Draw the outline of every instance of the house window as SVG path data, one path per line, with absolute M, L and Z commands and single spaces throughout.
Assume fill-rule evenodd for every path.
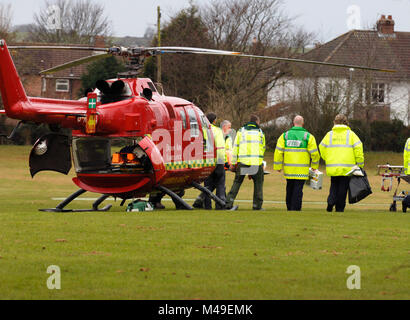
M 326 84 L 325 90 L 326 96 L 326 98 L 328 98 L 330 102 L 338 102 L 339 94 L 338 85 L 336 82 L 332 81 L 327 83 Z
M 56 91 L 59 92 L 69 92 L 69 80 L 67 79 L 57 79 L 56 82 Z
M 377 83 L 365 84 L 361 83 L 358 88 L 359 90 L 359 101 L 363 103 L 370 104 L 377 104 L 384 103 L 385 101 L 387 85 L 384 83 Z
M 384 103 L 385 101 L 385 87 L 386 87 L 384 83 L 372 83 L 371 88 L 371 94 L 372 102 L 375 103 Z

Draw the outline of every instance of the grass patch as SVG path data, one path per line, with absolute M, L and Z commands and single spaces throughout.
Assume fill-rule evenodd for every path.
M 380 180 L 374 167 L 367 167 L 374 193 L 359 205 L 348 205 L 345 214 L 327 213 L 322 202 L 326 201 L 329 183 L 326 177 L 324 190 L 316 191 L 305 188 L 303 211 L 299 213 L 289 213 L 284 210 L 284 178 L 276 172 L 266 176 L 264 191 L 266 201 L 265 212 L 250 211 L 252 203 L 239 203 L 241 209 L 236 212 L 225 212 L 198 210 L 190 212 L 173 210 L 171 202 L 164 200 L 167 210 L 148 213 L 128 213 L 116 202 L 108 213 L 39 213 L 38 208 L 54 207 L 58 202 L 51 197 L 64 197 L 77 189 L 70 181 L 73 174 L 66 176 L 55 173 L 41 173 L 32 180 L 29 173 L 27 162 L 29 147 L 0 146 L 0 293 L 0 299 L 409 299 L 410 275 L 409 214 L 387 212 L 392 194 L 379 191 Z M 354 264 L 361 268 L 361 290 L 348 290 L 346 268 Z M 47 290 L 46 282 L 50 275 L 45 272 L 50 265 L 58 265 L 61 270 L 61 290 Z M 366 154 L 369 163 L 384 163 L 401 164 L 401 154 Z M 252 192 L 252 183 L 246 180 L 237 199 L 249 199 Z M 70 207 L 82 208 L 90 206 L 92 202 L 76 201 Z M 185 198 L 194 198 L 198 192 L 188 189 Z M 231 185 L 233 174 L 228 174 L 227 190 Z M 87 193 L 84 197 L 97 196 Z

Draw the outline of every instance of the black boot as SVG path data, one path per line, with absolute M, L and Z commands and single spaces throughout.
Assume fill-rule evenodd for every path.
M 154 203 L 154 209 L 165 209 L 165 206 L 160 202 L 156 202 L 158 203 Z
M 201 209 L 203 208 L 203 202 L 202 200 L 198 200 L 198 199 L 194 201 L 193 206 L 194 208 Z

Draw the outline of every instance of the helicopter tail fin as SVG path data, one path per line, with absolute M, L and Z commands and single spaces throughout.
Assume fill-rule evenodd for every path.
M 4 40 L 0 40 L 0 89 L 3 101 L 5 112 L 9 117 L 19 119 L 19 116 L 23 111 L 25 105 L 30 103 L 28 99 L 14 64 L 9 51 L 6 44 Z

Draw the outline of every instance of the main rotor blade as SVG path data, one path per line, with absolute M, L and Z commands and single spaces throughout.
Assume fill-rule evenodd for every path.
M 396 70 L 379 68 L 364 66 L 344 64 L 311 60 L 300 59 L 271 56 L 251 55 L 240 52 L 190 47 L 177 47 L 173 46 L 161 47 L 140 47 L 130 48 L 118 47 L 104 48 L 86 47 L 64 46 L 10 46 L 9 49 L 51 49 L 74 50 L 83 50 L 105 52 L 100 54 L 72 61 L 53 68 L 42 71 L 40 74 L 48 74 L 88 62 L 97 60 L 111 55 L 131 57 L 155 55 L 168 53 L 181 54 L 192 54 L 215 55 L 233 56 L 280 61 L 296 63 L 301 63 L 327 66 L 345 68 L 385 72 L 396 72 Z
M 192 47 L 182 47 L 169 46 L 165 47 L 152 47 L 144 48 L 144 50 L 149 51 L 155 51 L 155 53 L 181 53 L 204 54 L 225 55 L 240 55 L 243 53 L 239 52 L 229 51 L 223 50 L 211 49 Z
M 108 57 L 112 56 L 112 54 L 110 53 L 101 53 L 94 55 L 86 57 L 85 57 L 75 60 L 47 69 L 40 72 L 41 75 L 49 74 L 53 73 L 83 64 L 84 63 L 95 61 Z
M 241 57 L 243 57 L 269 59 L 280 61 L 296 62 L 301 63 L 312 64 L 330 66 L 336 67 L 353 69 L 368 70 L 373 71 L 396 73 L 396 70 L 390 69 L 386 69 L 378 68 L 363 66 L 354 65 L 342 64 L 327 62 L 323 62 L 311 60 L 298 59 L 292 58 L 271 57 L 267 56 L 260 56 L 254 55 L 240 54 Z
M 9 49 L 26 49 L 30 50 L 39 49 L 52 49 L 71 50 L 76 50 L 95 51 L 101 51 L 108 52 L 109 49 L 105 48 L 87 47 L 66 46 L 47 46 L 49 45 L 41 46 L 37 45 L 31 46 L 33 45 L 29 45 L 25 46 L 8 46 Z
M 183 54 L 193 54 L 216 55 L 235 56 L 251 58 L 266 59 L 271 60 L 302 63 L 328 66 L 346 68 L 351 68 L 356 69 L 376 71 L 385 72 L 396 72 L 396 70 L 388 69 L 377 68 L 365 66 L 352 65 L 318 61 L 310 60 L 269 56 L 252 55 L 246 54 L 239 52 L 219 50 L 198 48 L 186 47 L 155 47 L 153 48 L 144 48 L 147 50 L 152 50 L 154 54 L 170 53 Z

